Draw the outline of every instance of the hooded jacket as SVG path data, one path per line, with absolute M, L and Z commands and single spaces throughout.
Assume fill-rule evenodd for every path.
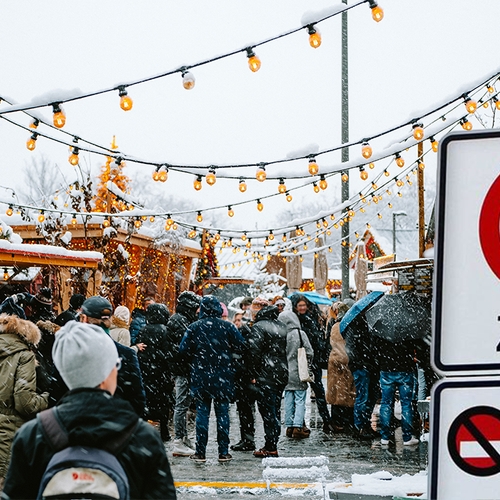
M 245 345 L 244 339 L 233 324 L 221 319 L 222 307 L 216 297 L 208 295 L 202 299 L 200 307 L 199 320 L 193 323 L 187 330 L 180 344 L 179 352 L 187 355 L 191 363 L 191 391 L 194 397 L 230 400 L 234 399 L 234 364 L 232 354 L 243 350 Z
M 68 433 L 70 445 L 81 444 L 97 448 L 138 423 L 138 417 L 128 402 L 111 396 L 108 392 L 98 389 L 81 388 L 71 391 L 63 398 L 57 407 L 59 420 Z M 159 433 L 148 423 L 140 420 L 137 428 L 124 448 L 116 456 L 126 473 L 129 481 L 131 499 L 150 499 L 154 498 L 175 499 L 176 495 L 169 464 Z M 38 419 L 34 419 L 22 427 L 14 439 L 12 460 L 3 490 L 2 499 L 17 499 L 36 498 L 39 484 L 44 471 L 54 452 L 46 440 Z
M 287 335 L 286 327 L 282 322 L 278 320 L 279 311 L 276 306 L 267 306 L 260 310 L 257 314 L 251 329 L 249 340 L 249 352 L 250 372 L 252 377 L 256 382 L 259 387 L 265 387 L 280 391 L 284 388 L 288 381 L 288 367 L 286 351 Z
M 12 441 L 15 433 L 23 424 L 37 413 L 48 406 L 49 393 L 37 394 L 36 389 L 36 369 L 35 354 L 30 350 L 30 346 L 38 345 L 41 337 L 39 329 L 31 322 L 3 314 L 0 317 L 0 477 L 4 477 L 7 469 Z

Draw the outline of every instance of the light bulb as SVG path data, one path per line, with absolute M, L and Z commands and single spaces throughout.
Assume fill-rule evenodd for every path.
M 74 225 L 78 224 L 77 223 L 76 215 L 73 215 L 71 220 L 71 224 Z
M 170 215 L 167 216 L 166 225 L 171 226 L 175 223 L 174 222 Z
M 319 167 L 315 160 L 310 158 L 308 168 L 310 174 L 313 175 L 317 175 L 319 171 Z
M 324 219 L 322 219 L 322 221 L 323 227 L 327 228 L 328 226 L 328 222 Z
M 106 228 L 110 226 L 110 222 L 108 218 L 105 218 L 102 224 L 103 227 Z
M 495 99 L 495 106 L 497 110 L 500 110 L 500 101 L 497 99 Z
M 397 193 L 398 197 L 402 197 L 402 193 L 400 192 Z
M 370 169 L 374 169 L 375 167 L 375 166 L 373 162 L 370 162 L 369 165 L 368 165 Z
M 372 155 L 372 149 L 370 145 L 366 142 L 365 141 L 362 145 L 362 155 L 365 159 L 369 159 Z
M 231 206 L 228 206 L 228 215 L 229 217 L 233 217 L 234 215 L 234 211 Z
M 187 71 L 183 71 L 182 74 L 183 86 L 186 90 L 190 90 L 194 88 L 195 84 L 195 80 L 194 76 L 191 72 Z
M 45 220 L 45 216 L 43 211 L 41 211 L 38 217 L 38 221 L 41 223 L 43 223 Z
M 286 186 L 284 182 L 284 179 L 280 178 L 282 179 L 279 180 L 278 191 L 280 194 L 284 194 L 287 190 Z
M 374 182 L 372 182 L 372 189 L 375 190 L 378 188 L 377 184 Z
M 215 171 L 214 169 L 210 169 L 208 174 L 206 175 L 206 179 L 205 179 L 208 185 L 209 184 L 211 186 L 215 184 L 216 182 L 216 176 Z
M 325 175 L 321 175 L 320 179 L 319 184 L 320 189 L 325 190 L 328 186 L 328 184 L 324 176 Z
M 198 191 L 202 189 L 202 176 L 200 175 L 198 175 L 195 180 L 193 186 L 194 184 L 194 189 Z
M 398 167 L 402 168 L 405 164 L 405 162 L 403 158 L 401 157 L 399 153 L 396 153 L 395 157 L 395 161 Z
M 482 105 L 485 109 L 489 107 L 489 102 L 487 101 L 485 101 Z
M 362 166 L 359 168 L 360 172 L 360 178 L 364 181 L 368 179 L 368 173 Z
M 287 192 L 286 196 L 286 200 L 287 202 L 291 202 L 293 198 L 291 194 Z
M 383 19 L 384 15 L 383 9 L 377 5 L 375 4 L 374 8 L 373 6 L 372 9 L 372 17 L 374 21 L 379 22 Z
M 467 131 L 473 130 L 472 129 L 473 127 L 471 122 L 469 122 L 465 117 L 462 121 L 462 128 Z
M 202 222 L 203 221 L 203 217 L 200 211 L 197 212 L 197 216 L 196 218 L 198 222 Z
M 311 24 L 308 28 L 309 39 L 309 43 L 312 48 L 318 48 L 321 44 L 321 36 L 319 32 L 314 28 Z
M 33 151 L 36 147 L 36 142 L 38 135 L 37 133 L 33 133 L 30 138 L 27 142 L 26 145 L 28 150 Z
M 13 214 L 13 210 L 12 206 L 9 206 L 7 210 L 6 211 L 6 215 L 8 216 L 12 216 Z
M 404 182 L 400 179 L 399 178 L 396 182 L 396 184 L 398 187 L 402 187 L 404 184 Z
M 248 63 L 249 67 L 252 72 L 256 72 L 260 69 L 261 65 L 261 61 L 260 60 L 255 54 L 252 49 L 253 48 L 247 48 L 247 53 Z
M 63 128 L 65 124 L 66 120 L 66 116 L 64 112 L 58 103 L 55 103 L 51 106 L 53 106 L 53 125 L 57 128 Z
M 9 277 L 9 273 L 8 273 L 7 269 L 4 269 L 3 278 L 4 281 L 8 281 Z
M 272 230 L 270 230 L 270 232 L 268 236 L 268 239 L 272 241 L 272 239 L 273 241 L 275 237 Z
M 495 88 L 491 85 L 489 85 L 488 84 L 487 89 L 489 93 L 493 93 L 495 92 Z
M 423 162 L 419 161 L 418 164 L 418 166 L 419 170 L 423 171 L 425 168 L 425 164 Z
M 196 235 L 196 231 L 197 230 L 193 229 L 188 233 L 188 238 L 193 239 Z
M 160 177 L 158 170 L 154 170 L 152 174 L 152 178 L 155 182 L 158 181 L 159 181 L 159 177 Z
M 349 180 L 349 176 L 347 172 L 343 172 L 341 176 L 341 178 L 343 182 L 347 182 Z
M 241 178 L 239 181 L 239 189 L 242 193 L 246 191 L 247 189 L 247 185 L 244 179 Z
M 415 140 L 419 141 L 423 139 L 424 135 L 424 130 L 422 126 L 422 125 L 417 123 L 413 125 L 413 136 Z
M 257 201 L 257 207 L 258 211 L 262 211 L 264 207 L 261 201 L 260 200 L 259 198 Z
M 248 239 L 247 244 L 246 242 L 246 247 L 249 248 L 251 248 L 251 239 Z
M 133 102 L 131 98 L 128 95 L 126 90 L 124 86 L 120 86 L 119 88 L 120 106 L 122 110 L 127 111 L 131 110 L 133 106 Z
M 155 220 L 155 216 L 150 216 L 149 220 L 152 224 Z
M 287 241 L 287 237 L 286 234 L 283 234 L 282 237 L 282 241 L 285 242 Z
M 256 179 L 260 182 L 264 182 L 266 179 L 267 175 L 264 166 L 259 166 L 256 173 Z
M 469 98 L 468 97 L 465 101 L 465 106 L 467 111 L 471 114 L 475 113 L 475 112 L 477 108 L 477 102 Z
M 313 188 L 315 193 L 319 193 L 320 191 L 320 189 L 316 182 L 313 183 Z
M 39 124 L 39 120 L 37 119 L 33 119 L 29 125 L 29 128 L 33 129 L 37 129 L 37 128 Z
M 74 146 L 72 154 L 69 156 L 68 160 L 70 164 L 74 166 L 78 165 L 79 161 L 79 149 L 75 147 Z
M 166 181 L 168 178 L 168 171 L 165 169 L 163 169 L 159 171 L 159 181 L 162 182 L 166 182 Z
M 384 170 L 384 175 L 388 177 L 389 175 L 390 177 L 390 174 L 388 170 L 386 170 L 388 169 Z

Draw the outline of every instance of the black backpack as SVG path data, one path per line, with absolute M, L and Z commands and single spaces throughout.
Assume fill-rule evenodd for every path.
M 37 417 L 41 425 L 44 435 L 56 452 L 49 462 L 42 477 L 38 493 L 37 500 L 48 499 L 52 500 L 85 498 L 86 499 L 123 499 L 128 500 L 130 496 L 128 478 L 123 468 L 115 456 L 123 449 L 139 425 L 139 421 L 114 439 L 103 443 L 103 448 L 98 448 L 83 446 L 69 446 L 68 435 L 57 416 L 57 408 L 52 408 L 39 413 Z

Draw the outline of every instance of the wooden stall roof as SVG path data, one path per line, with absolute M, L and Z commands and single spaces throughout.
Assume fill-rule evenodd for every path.
M 100 224 L 87 224 L 86 227 L 82 224 L 78 224 L 71 227 L 72 239 L 91 238 L 102 238 L 105 231 Z M 146 248 L 150 247 L 153 240 L 152 237 L 138 233 L 129 235 L 127 231 L 119 228 L 116 235 L 112 238 L 121 242 L 127 241 L 131 244 Z M 24 239 L 29 239 L 42 240 L 43 236 L 37 233 L 36 226 L 32 225 L 11 225 L 12 230 Z M 194 258 L 200 258 L 202 253 L 201 248 L 197 249 L 189 246 L 182 245 L 179 253 L 184 256 Z M 173 252 L 175 251 L 167 244 L 162 248 L 166 253 Z
M 203 284 L 226 285 L 231 284 L 253 284 L 254 280 L 242 278 L 233 277 L 214 277 L 203 281 Z

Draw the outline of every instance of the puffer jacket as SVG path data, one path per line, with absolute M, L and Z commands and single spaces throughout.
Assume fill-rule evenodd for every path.
M 0 317 L 0 477 L 4 477 L 7 471 L 12 443 L 15 433 L 26 421 L 30 419 L 38 412 L 48 407 L 49 393 L 37 394 L 36 389 L 36 368 L 35 355 L 29 348 L 38 344 L 41 337 L 39 329 L 31 322 L 3 314 Z
M 278 320 L 279 311 L 277 307 L 273 306 L 267 306 L 259 311 L 251 328 L 250 336 L 248 340 L 249 344 L 249 368 L 252 378 L 255 379 L 258 387 L 267 387 L 276 390 L 282 390 L 288 382 L 288 367 L 286 350 L 287 338 L 287 331 L 286 327 L 282 322 Z

